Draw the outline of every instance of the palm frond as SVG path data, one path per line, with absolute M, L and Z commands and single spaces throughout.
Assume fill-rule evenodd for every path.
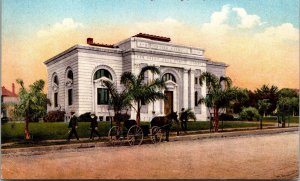
M 125 87 L 130 87 L 135 86 L 135 85 L 137 81 L 137 77 L 133 74 L 130 72 L 124 72 L 121 77 L 121 83 L 124 84 Z
M 148 71 L 150 71 L 152 73 L 156 74 L 160 74 L 160 70 L 155 66 L 154 66 L 148 65 L 150 66 L 146 66 L 142 68 L 138 76 L 139 81 L 140 80 L 144 80 L 145 73 Z
M 219 80 L 220 85 L 223 81 L 225 83 L 225 87 L 227 88 L 231 87 L 232 83 L 232 82 L 231 78 L 225 76 L 221 76 Z

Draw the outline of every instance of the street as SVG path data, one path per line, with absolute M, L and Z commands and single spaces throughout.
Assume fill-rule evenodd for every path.
M 299 150 L 299 137 L 298 132 L 292 132 L 268 135 L 259 135 L 225 138 L 218 138 L 198 140 L 186 141 L 164 142 L 156 145 L 148 144 L 132 147 L 127 146 L 115 147 L 104 147 L 57 151 L 44 154 L 18 155 L 10 154 L 2 155 L 2 178 L 7 179 L 44 179 L 46 178 L 53 179 L 132 179 L 136 178 L 143 179 L 156 179 L 160 178 L 169 179 L 197 178 L 202 179 L 208 178 L 215 179 L 255 179 L 259 178 L 272 179 L 297 179 L 299 170 L 298 168 Z

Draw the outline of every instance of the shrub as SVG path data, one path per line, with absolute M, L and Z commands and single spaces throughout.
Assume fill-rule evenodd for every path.
M 49 111 L 45 117 L 44 116 L 44 121 L 47 122 L 64 122 L 65 111 L 61 111 L 57 110 L 58 111 Z
M 78 117 L 78 121 L 81 122 L 91 122 L 91 112 L 87 112 L 83 114 L 82 114 Z
M 243 109 L 240 113 L 240 117 L 241 119 L 251 121 L 255 118 L 258 120 L 260 116 L 258 110 L 256 108 L 252 107 L 246 107 L 248 108 L 243 108 Z
M 234 120 L 234 116 L 230 114 L 226 114 L 224 113 L 222 114 L 221 114 L 219 118 L 220 118 L 220 120 L 228 121 L 233 120 Z
M 9 118 L 7 117 L 2 117 L 1 120 L 1 124 L 4 124 L 8 122 L 9 120 Z

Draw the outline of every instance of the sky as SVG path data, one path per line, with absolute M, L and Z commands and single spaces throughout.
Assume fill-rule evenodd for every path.
M 293 0 L 165 0 L 41 0 L 2 0 L 2 85 L 10 89 L 13 82 L 18 78 L 23 79 L 27 85 L 39 79 L 47 80 L 47 70 L 43 62 L 59 53 L 76 44 L 86 44 L 86 38 L 91 37 L 98 43 L 114 44 L 140 32 L 170 37 L 173 43 L 197 47 L 205 49 L 205 56 L 215 61 L 224 62 L 229 65 L 226 71 L 227 76 L 231 77 L 234 85 L 252 90 L 260 87 L 264 84 L 275 85 L 281 88 L 299 88 L 299 0 Z

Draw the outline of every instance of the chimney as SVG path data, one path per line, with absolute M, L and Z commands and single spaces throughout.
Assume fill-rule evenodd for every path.
M 92 43 L 93 45 L 93 38 L 87 38 L 87 44 L 91 45 Z
M 15 86 L 13 82 L 12 85 L 12 91 L 15 95 Z

